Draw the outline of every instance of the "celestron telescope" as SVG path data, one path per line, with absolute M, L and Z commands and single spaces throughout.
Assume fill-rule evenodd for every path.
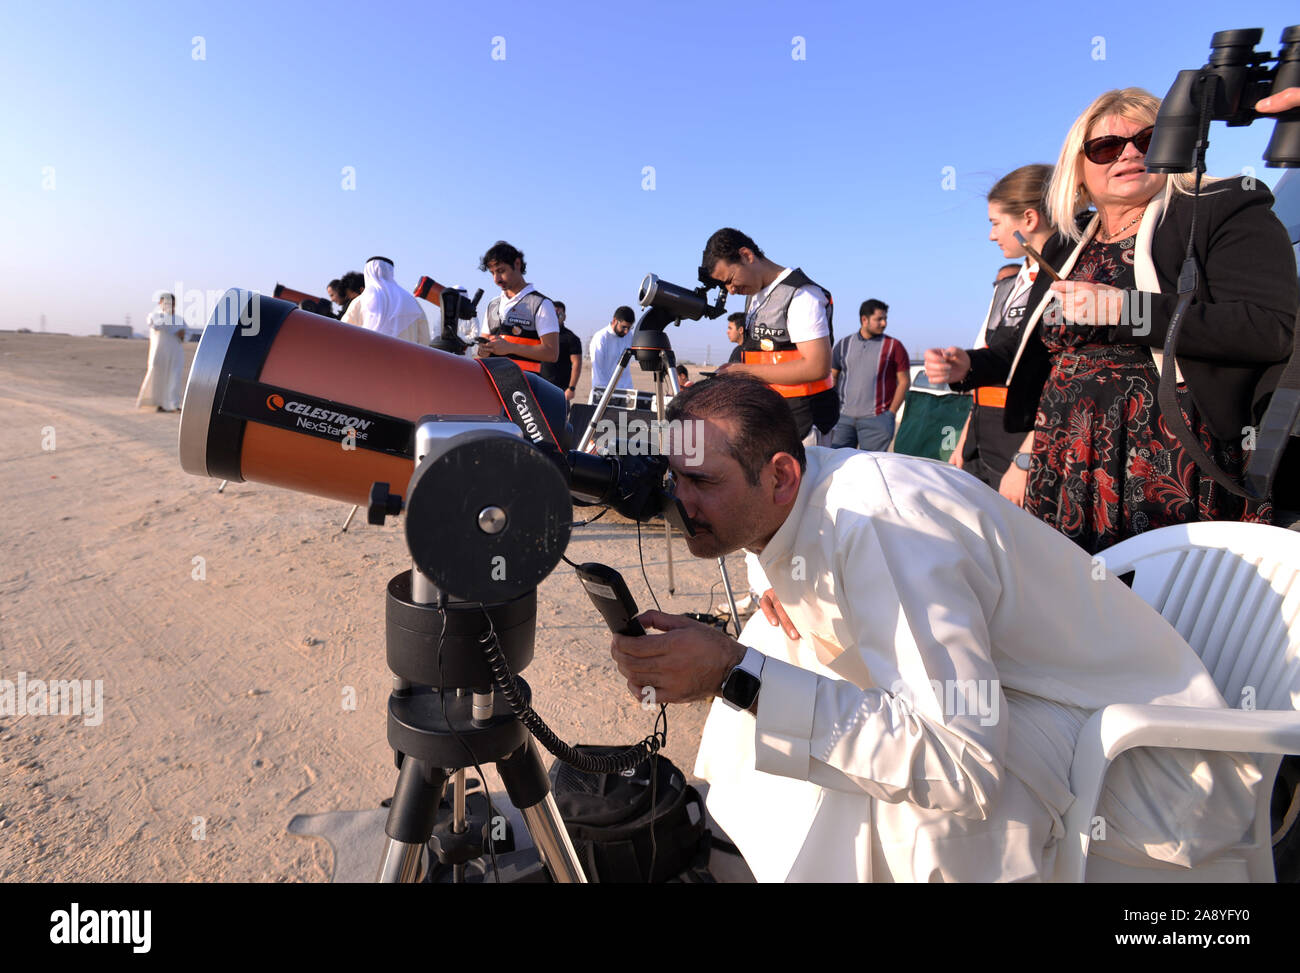
M 638 521 L 662 516 L 690 532 L 680 506 L 666 484 L 663 457 L 599 456 L 567 450 L 564 393 L 505 359 L 469 360 L 335 321 L 252 292 L 231 289 L 215 309 L 201 340 L 188 380 L 179 437 L 180 463 L 187 472 L 226 480 L 259 482 L 365 506 L 372 523 L 403 512 L 412 568 L 390 579 L 386 603 L 387 659 L 395 681 L 388 705 L 387 734 L 400 770 L 386 826 L 388 843 L 378 875 L 380 881 L 418 881 L 428 848 L 460 880 L 483 854 L 489 826 L 466 811 L 465 767 L 494 763 L 512 802 L 522 813 L 539 854 L 556 882 L 586 880 L 553 799 L 535 740 L 580 770 L 612 774 L 638 765 L 663 742 L 656 736 L 616 754 L 598 757 L 578 753 L 556 738 L 530 708 L 528 686 L 517 675 L 533 656 L 537 586 L 561 560 L 573 521 L 572 498 L 610 506 Z M 435 829 L 447 780 L 453 783 L 452 815 Z

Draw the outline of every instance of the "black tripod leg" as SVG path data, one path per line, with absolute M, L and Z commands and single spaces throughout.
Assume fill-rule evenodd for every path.
M 381 883 L 416 882 L 419 876 L 419 868 L 433 830 L 434 822 L 448 776 L 442 768 L 432 767 L 407 753 L 403 760 L 385 828 L 388 840 L 376 880 Z
M 535 846 L 556 883 L 586 883 L 586 877 L 550 790 L 549 780 L 538 753 L 535 742 L 530 737 L 523 746 L 495 764 L 511 801 L 522 813 Z

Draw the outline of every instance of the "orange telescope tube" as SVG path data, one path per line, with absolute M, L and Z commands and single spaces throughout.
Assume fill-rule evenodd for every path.
M 273 297 L 298 305 L 307 300 L 322 302 L 327 300 L 325 298 L 319 297 L 289 288 L 281 284 L 276 283 L 273 293 Z
M 367 504 L 372 482 L 388 482 L 392 494 L 404 497 L 414 466 L 413 426 L 425 415 L 501 415 L 504 410 L 493 383 L 480 363 L 306 312 L 289 303 L 247 291 L 229 290 L 215 310 L 202 336 L 187 383 L 179 437 L 180 464 L 187 472 L 222 479 L 259 482 L 350 503 Z M 532 385 L 547 416 L 558 410 L 551 427 L 564 429 L 563 394 L 541 382 Z

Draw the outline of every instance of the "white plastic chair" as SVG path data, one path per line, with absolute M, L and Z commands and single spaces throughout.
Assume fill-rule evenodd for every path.
M 1066 837 L 1059 847 L 1054 872 L 1055 881 L 1099 881 L 1189 882 L 1274 881 L 1269 806 L 1270 793 L 1282 755 L 1300 753 L 1300 612 L 1300 533 L 1256 524 L 1209 522 L 1166 527 L 1141 534 L 1101 552 L 1107 569 L 1118 576 L 1133 572 L 1132 589 L 1169 621 L 1198 654 L 1230 708 L 1218 710 L 1116 703 L 1100 710 L 1082 727 L 1071 769 L 1071 787 L 1076 799 L 1065 817 Z M 1150 869 L 1131 869 L 1088 854 L 1091 824 L 1108 765 L 1124 750 L 1146 746 L 1254 753 L 1261 773 L 1252 839 L 1193 869 L 1154 863 Z

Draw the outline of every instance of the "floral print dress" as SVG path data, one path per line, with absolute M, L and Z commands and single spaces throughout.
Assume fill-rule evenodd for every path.
M 1271 523 L 1271 506 L 1266 502 L 1248 502 L 1225 491 L 1199 469 L 1164 422 L 1157 399 L 1159 377 L 1147 346 L 1105 343 L 1106 329 L 1068 323 L 1062 315 L 1059 303 L 1053 301 L 1040 322 L 1042 338 L 1054 361 L 1039 401 L 1024 507 L 1093 555 L 1130 536 L 1162 526 L 1204 520 L 1235 520 Z M 1134 290 L 1134 237 L 1108 244 L 1093 240 L 1080 256 L 1068 279 Z M 1217 441 L 1202 421 L 1183 383 L 1177 385 L 1177 396 L 1188 425 L 1211 457 L 1233 476 L 1245 465 L 1241 443 Z

